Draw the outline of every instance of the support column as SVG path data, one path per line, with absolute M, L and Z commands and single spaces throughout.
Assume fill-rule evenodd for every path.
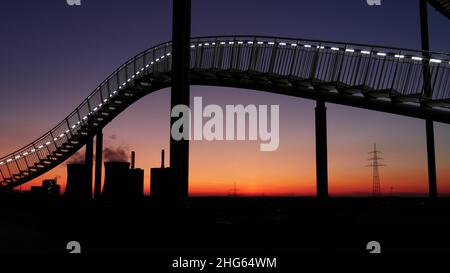
M 100 129 L 96 136 L 96 142 L 95 163 L 95 173 L 94 194 L 94 198 L 96 199 L 100 199 L 101 195 L 101 187 L 102 167 L 102 160 L 103 140 L 103 134 L 101 129 Z
M 86 149 L 85 153 L 85 157 L 86 177 L 86 184 L 88 188 L 89 186 L 89 188 L 85 190 L 89 192 L 89 198 L 92 198 L 92 184 L 93 164 L 93 137 L 89 137 L 85 148 Z
M 328 197 L 328 179 L 327 156 L 327 132 L 326 109 L 325 102 L 321 101 L 317 101 L 315 112 L 315 126 L 316 148 L 316 172 L 317 194 L 318 199 L 324 199 Z
M 427 119 L 426 122 L 426 132 L 427 152 L 428 166 L 429 188 L 429 197 L 432 198 L 436 198 L 437 196 L 437 187 L 436 168 L 435 155 L 434 132 L 434 128 L 433 121 Z
M 429 34 L 428 23 L 427 4 L 427 0 L 419 0 L 420 19 L 421 33 L 421 40 L 422 50 L 429 51 Z
M 190 42 L 191 20 L 191 0 L 173 0 L 173 22 L 172 45 L 172 77 L 171 100 L 171 108 L 179 104 L 183 104 L 189 106 L 190 98 L 190 82 L 189 78 L 190 58 Z M 171 136 L 170 141 L 170 165 L 174 187 L 174 197 L 181 202 L 186 201 L 188 197 L 189 156 L 189 140 L 185 140 L 175 141 Z M 179 118 L 171 118 L 171 127 L 174 122 Z M 189 130 L 189 128 L 182 128 L 185 130 Z
M 437 197 L 437 185 L 436 170 L 435 155 L 434 132 L 434 127 L 433 120 L 427 119 L 426 122 L 426 131 L 427 153 L 428 170 L 429 186 L 429 197 L 433 198 Z M 429 34 L 428 23 L 427 4 L 427 0 L 419 0 L 420 15 L 421 35 L 421 40 L 422 50 L 429 51 Z M 423 89 L 425 97 L 432 97 L 432 91 L 430 81 L 430 73 L 428 65 L 424 65 L 423 72 Z M 429 54 L 425 53 L 426 57 L 430 58 Z

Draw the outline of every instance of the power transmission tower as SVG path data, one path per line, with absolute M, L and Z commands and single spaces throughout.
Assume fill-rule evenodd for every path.
M 234 184 L 234 186 L 232 190 L 230 191 L 232 192 L 231 196 L 233 197 L 237 197 L 238 195 L 239 188 L 238 190 L 237 186 L 235 181 Z
M 373 150 L 368 153 L 372 155 L 371 156 L 368 160 L 372 162 L 366 167 L 372 167 L 373 173 L 373 196 L 380 196 L 381 194 L 381 187 L 380 182 L 379 167 L 386 166 L 386 165 L 379 162 L 384 159 L 379 156 L 379 154 L 383 153 L 381 151 L 377 150 L 376 145 L 375 143 L 374 146 Z

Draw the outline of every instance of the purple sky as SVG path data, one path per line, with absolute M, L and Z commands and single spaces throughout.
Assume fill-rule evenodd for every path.
M 158 43 L 171 40 L 171 0 L 146 1 L 142 0 L 82 0 L 81 7 L 69 7 L 64 0 L 33 1 L 29 0 L 15 0 L 2 3 L 0 21 L 1 48 L 0 53 L 0 126 L 2 133 L 0 137 L 0 154 L 7 154 L 35 139 L 60 121 L 70 112 L 108 75 L 119 65 L 137 53 Z M 378 7 L 368 6 L 365 0 L 294 0 L 251 0 L 192 0 L 192 36 L 245 34 L 254 35 L 265 35 L 340 41 L 416 49 L 420 49 L 420 41 L 418 1 L 404 0 L 382 0 L 382 5 Z M 420 155 L 419 165 L 425 162 L 424 122 L 420 120 L 333 105 L 329 105 L 329 137 L 335 139 L 330 145 L 330 160 L 340 161 L 333 153 L 333 145 L 347 145 L 347 150 L 355 150 L 364 156 L 372 142 L 377 142 L 399 162 L 405 162 L 403 158 Z M 105 134 L 118 134 L 122 142 L 133 143 L 133 134 L 128 134 L 128 130 L 138 130 L 156 143 L 152 155 L 157 163 L 159 149 L 168 143 L 166 131 L 168 120 L 159 118 L 168 114 L 168 92 L 159 92 L 145 98 L 106 128 Z M 275 100 L 282 106 L 286 128 L 294 127 L 300 115 L 305 122 L 297 126 L 313 131 L 313 102 L 279 95 Z M 431 50 L 450 52 L 450 21 L 429 6 Z M 254 96 L 258 103 L 272 103 L 275 95 L 233 91 L 224 99 L 224 88 L 191 87 L 195 94 L 208 94 L 211 103 L 220 103 L 224 100 L 235 101 L 250 101 Z M 439 172 L 448 172 L 448 167 L 442 161 L 450 155 L 450 127 L 437 124 L 436 135 Z M 162 129 L 158 132 L 148 132 L 139 128 L 142 121 L 157 124 Z M 404 150 L 413 148 L 417 151 L 408 156 Z M 342 166 L 342 171 L 351 172 L 351 166 Z M 154 166 L 153 162 L 142 167 L 148 168 Z M 407 160 L 404 167 L 408 168 Z

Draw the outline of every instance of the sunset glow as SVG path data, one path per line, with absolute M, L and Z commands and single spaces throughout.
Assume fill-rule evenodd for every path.
M 191 196 L 218 195 L 232 195 L 236 184 L 237 195 L 250 196 L 315 196 L 314 106 L 313 101 L 254 91 L 225 88 L 193 86 L 193 95 L 201 95 L 209 103 L 227 104 L 232 103 L 261 103 L 265 101 L 280 104 L 280 148 L 275 152 L 260 152 L 258 141 L 190 141 L 190 192 Z M 423 124 L 422 120 L 335 105 L 328 105 L 329 177 L 330 196 L 367 196 L 372 194 L 372 170 L 366 166 L 373 143 L 376 142 L 387 166 L 380 169 L 381 177 L 381 190 L 383 195 L 416 196 L 426 195 L 428 191 L 426 162 L 425 133 L 404 135 L 405 131 L 421 131 Z M 105 146 L 113 148 L 120 146 L 126 148 L 128 155 L 132 150 L 137 152 L 136 166 L 145 170 L 145 193 L 149 194 L 150 177 L 148 169 L 160 166 L 160 152 L 162 148 L 168 149 L 169 123 L 167 114 L 169 110 L 169 90 L 163 90 L 146 97 L 127 110 L 105 128 Z M 450 194 L 450 167 L 445 163 L 450 161 L 450 144 L 445 140 L 450 138 L 450 129 L 443 125 L 436 127 L 436 136 L 438 172 L 438 188 L 441 195 Z M 62 164 L 48 173 L 23 186 L 22 191 L 38 184 L 44 179 L 57 177 L 64 190 L 66 175 L 66 164 Z M 152 130 L 139 126 L 147 122 L 151 128 L 157 126 L 158 130 Z M 170 165 L 168 156 L 165 165 Z M 387 128 L 383 132 L 379 128 Z M 83 155 L 82 149 L 78 155 Z
M 148 1 L 111 1 L 106 5 L 98 1 L 92 1 L 76 10 L 69 8 L 62 0 L 44 4 L 34 1 L 9 1 L 0 20 L 1 27 L 2 41 L 0 79 L 3 96 L 0 102 L 0 154 L 7 155 L 39 137 L 59 122 L 85 99 L 91 91 L 124 61 L 145 49 L 171 39 L 171 1 L 158 1 L 156 13 L 149 15 L 148 11 L 154 8 Z M 204 103 L 223 105 L 230 104 L 280 104 L 280 142 L 277 151 L 260 152 L 258 141 L 191 141 L 190 146 L 190 195 L 231 195 L 235 187 L 237 194 L 259 196 L 263 195 L 314 196 L 316 188 L 314 121 L 315 101 L 242 89 L 201 86 L 191 86 L 191 98 L 202 95 Z M 199 1 L 192 3 L 192 36 L 223 35 L 232 33 L 238 35 L 256 34 L 341 41 L 352 43 L 375 44 L 403 48 L 420 48 L 418 2 L 405 5 L 398 1 L 392 1 L 377 7 L 370 7 L 363 1 L 286 1 L 281 4 L 268 1 Z M 382 194 L 387 195 L 427 195 L 428 187 L 425 124 L 422 120 L 343 106 L 327 104 L 329 192 L 333 196 L 349 196 L 372 195 L 372 170 L 366 166 L 369 152 L 376 143 L 387 166 L 380 169 Z M 112 148 L 125 147 L 127 154 L 136 150 L 137 159 L 136 166 L 145 170 L 145 193 L 149 194 L 150 168 L 160 166 L 160 150 L 167 150 L 166 166 L 169 166 L 169 125 L 170 107 L 169 90 L 165 89 L 146 96 L 124 111 L 104 129 L 104 146 Z M 450 195 L 450 127 L 446 124 L 435 123 L 435 132 L 438 194 Z M 450 52 L 449 21 L 431 7 L 429 11 L 431 48 L 435 51 Z M 66 179 L 66 162 L 19 189 L 26 190 L 47 178 L 56 178 L 64 190 Z M 136 26 L 146 26 L 146 33 L 135 32 Z M 133 20 L 116 20 L 124 15 L 132 16 Z M 258 13 L 253 12 L 255 5 L 259 6 Z M 83 148 L 76 156 L 84 156 Z

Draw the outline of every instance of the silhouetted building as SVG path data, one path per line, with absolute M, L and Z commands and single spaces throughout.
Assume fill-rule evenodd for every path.
M 130 177 L 130 162 L 104 162 L 105 170 L 105 177 L 103 189 L 102 198 L 109 200 L 118 200 L 129 199 Z
M 139 168 L 135 168 L 137 169 L 131 169 L 130 172 L 130 183 L 131 181 L 130 190 L 130 198 L 133 200 L 137 200 L 141 199 L 144 195 L 144 170 Z
M 130 176 L 129 197 L 133 200 L 140 200 L 144 195 L 144 170 L 139 168 L 135 168 L 135 164 L 136 154 L 133 150 L 131 153 L 131 167 L 129 176 Z
M 131 164 L 128 162 L 105 162 L 105 178 L 102 196 L 103 199 L 114 201 L 135 201 L 139 200 L 143 197 L 144 189 L 144 169 L 135 168 L 135 152 L 132 152 L 131 157 Z
M 85 164 L 67 164 L 67 183 L 66 188 L 64 194 L 64 198 L 71 200 L 87 200 L 91 199 L 92 195 L 92 186 L 89 182 L 87 178 L 87 169 Z
M 164 150 L 162 150 L 161 157 L 161 168 L 151 168 L 151 174 L 150 181 L 151 179 L 150 188 L 150 195 L 152 199 L 158 202 L 165 201 L 169 201 L 174 195 L 173 190 L 171 170 L 170 168 L 165 168 L 164 163 L 164 154 L 165 156 Z
M 48 180 L 43 180 L 42 185 L 43 186 L 32 186 L 31 189 L 31 193 L 33 197 L 44 198 L 55 198 L 59 197 L 60 193 L 60 185 L 58 185 L 55 179 L 46 179 Z

